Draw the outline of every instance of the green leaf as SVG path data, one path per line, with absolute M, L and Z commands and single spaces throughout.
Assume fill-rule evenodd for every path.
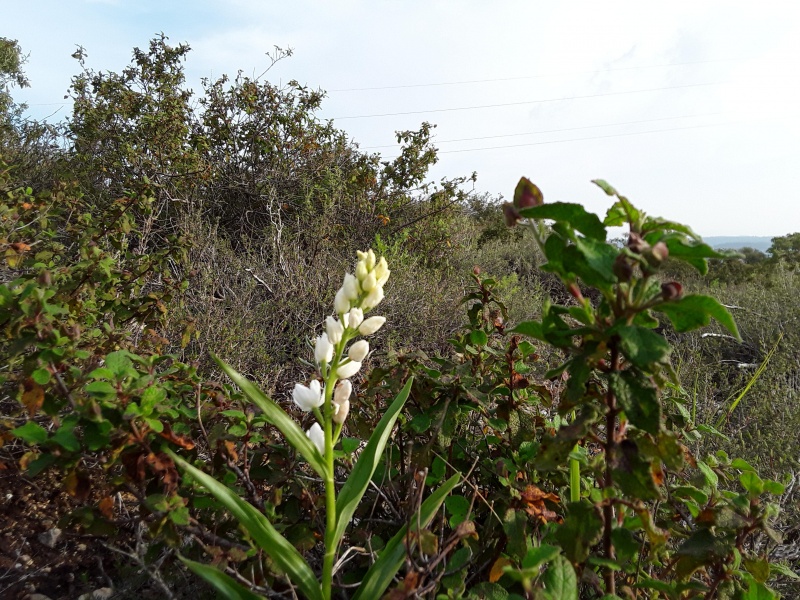
M 725 307 L 712 297 L 703 295 L 688 295 L 679 300 L 661 303 L 653 308 L 666 314 L 678 332 L 690 331 L 708 325 L 712 317 L 726 328 L 737 340 L 742 341 L 732 316 Z
M 695 269 L 703 275 L 707 274 L 708 268 L 707 258 L 725 258 L 727 254 L 718 252 L 705 243 L 697 242 L 685 243 L 682 235 L 676 236 L 674 234 L 663 239 L 668 247 L 671 258 L 685 261 L 695 267 Z
M 560 553 L 560 549 L 554 546 L 543 544 L 542 545 L 535 547 L 529 549 L 522 561 L 522 565 L 523 569 L 532 570 L 547 562 L 554 560 Z
M 564 222 L 576 230 L 588 237 L 600 240 L 606 240 L 606 229 L 600 220 L 596 215 L 585 210 L 583 206 L 579 204 L 559 202 L 555 202 L 519 210 L 521 216 L 532 219 L 550 219 Z
M 627 370 L 622 372 L 614 372 L 609 375 L 609 385 L 623 409 L 631 424 L 644 431 L 656 435 L 660 429 L 661 419 L 661 404 L 658 399 L 656 388 L 649 385 L 646 380 L 634 371 Z
M 247 396 L 251 400 L 260 408 L 269 422 L 280 430 L 289 442 L 305 459 L 321 477 L 326 478 L 326 467 L 322 456 L 297 423 L 282 409 L 254 384 L 215 355 L 211 355 L 222 369 Z
M 470 507 L 470 503 L 468 499 L 463 496 L 457 495 L 450 495 L 445 501 L 445 505 L 449 514 L 451 515 L 449 522 L 450 526 L 454 528 L 462 522 L 466 520 Z
M 467 600 L 509 600 L 509 593 L 500 585 L 496 583 L 482 582 L 469 590 L 469 595 L 467 596 Z
M 508 331 L 508 333 L 517 333 L 529 336 L 542 341 L 546 341 L 543 329 L 542 323 L 535 321 L 525 321 L 520 323 Z
M 293 583 L 311 600 L 323 600 L 320 585 L 313 572 L 296 548 L 283 537 L 272 525 L 264 514 L 242 499 L 227 487 L 209 475 L 191 465 L 169 449 L 165 449 L 175 462 L 210 492 L 232 514 L 255 541 L 272 559 L 278 567 L 287 573 Z
M 752 496 L 759 496 L 764 490 L 764 482 L 754 471 L 746 471 L 739 475 L 739 480 L 744 489 Z
M 193 561 L 182 556 L 179 556 L 180 560 L 193 572 L 201 577 L 214 588 L 224 598 L 228 600 L 263 600 L 263 597 L 256 594 L 249 590 L 229 576 L 216 568 Z
M 48 434 L 46 430 L 33 421 L 28 421 L 22 426 L 11 430 L 11 434 L 23 440 L 29 444 L 41 444 L 48 440 Z
M 473 345 L 480 346 L 484 346 L 488 341 L 488 337 L 486 333 L 482 330 L 472 330 L 470 333 L 470 338 Z
M 38 384 L 43 386 L 50 382 L 51 374 L 49 369 L 42 367 L 44 368 L 35 369 L 31 375 L 32 379 Z
M 578 600 L 578 583 L 576 574 L 573 567 L 567 559 L 559 555 L 549 567 L 545 573 L 542 579 L 545 589 L 549 598 L 553 600 Z
M 122 376 L 127 374 L 128 370 L 133 368 L 133 364 L 126 351 L 118 351 L 108 354 L 105 358 L 105 367 L 111 370 L 118 376 Z
M 369 569 L 352 598 L 354 600 L 373 600 L 381 597 L 406 559 L 407 551 L 404 543 L 407 533 L 407 527 L 403 526 L 388 542 L 376 561 Z M 419 513 L 411 517 L 410 522 L 415 526 L 426 527 L 438 511 L 445 498 L 458 484 L 461 478 L 460 474 L 456 474 L 449 479 L 421 504 Z
M 664 363 L 668 361 L 671 350 L 669 343 L 661 335 L 647 328 L 635 326 L 622 326 L 617 329 L 617 333 L 620 337 L 622 351 L 631 363 L 640 368 L 647 369 L 654 364 Z
M 568 503 L 567 508 L 567 514 L 563 522 L 556 530 L 554 535 L 568 559 L 576 563 L 584 562 L 589 555 L 591 547 L 600 541 L 603 528 L 603 523 L 598 509 L 587 500 L 576 503 Z
M 87 384 L 85 387 L 86 392 L 91 396 L 103 400 L 110 399 L 116 396 L 116 390 L 110 383 L 103 381 L 94 381 Z
M 338 495 L 336 502 L 336 514 L 337 522 L 333 541 L 334 547 L 337 547 L 345 532 L 360 501 L 364 494 L 381 459 L 384 449 L 396 420 L 400 413 L 411 389 L 413 378 L 409 379 L 379 422 Z
M 800 576 L 796 572 L 786 565 L 778 563 L 770 563 L 770 569 L 771 573 L 776 573 L 790 578 L 794 580 L 800 580 Z
M 599 187 L 609 196 L 616 196 L 618 193 L 614 187 L 609 184 L 609 183 L 602 179 L 597 179 L 590 181 Z
M 613 283 L 616 278 L 613 271 L 613 265 L 619 251 L 614 247 L 603 240 L 598 240 L 587 237 L 576 239 L 576 246 L 585 259 L 591 269 L 600 276 L 602 280 L 608 283 Z

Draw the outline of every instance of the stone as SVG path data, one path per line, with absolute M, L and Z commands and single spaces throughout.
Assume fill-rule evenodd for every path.
M 46 546 L 54 549 L 62 533 L 60 529 L 56 528 L 52 528 L 40 534 L 37 538 L 39 542 Z

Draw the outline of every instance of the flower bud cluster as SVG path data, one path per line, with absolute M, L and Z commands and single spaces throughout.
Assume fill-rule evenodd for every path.
M 368 311 L 378 305 L 384 297 L 383 287 L 388 279 L 390 273 L 385 258 L 376 259 L 375 253 L 371 249 L 366 252 L 358 252 L 359 259 L 356 266 L 355 275 L 349 273 L 345 275 L 343 285 L 337 292 L 334 302 L 335 312 L 339 315 L 344 315 L 354 306 L 359 307 L 364 311 Z
M 384 298 L 383 288 L 390 274 L 385 258 L 377 259 L 372 249 L 365 252 L 358 252 L 355 274 L 347 273 L 334 301 L 335 316 L 325 318 L 324 331 L 314 342 L 314 359 L 328 392 L 317 379 L 313 380 L 307 385 L 296 384 L 293 393 L 293 401 L 304 412 L 314 412 L 318 419 L 305 434 L 324 456 L 326 447 L 325 428 L 319 422 L 336 424 L 338 434 L 349 413 L 352 384 L 349 379 L 358 373 L 370 350 L 369 342 L 361 339 L 347 347 L 348 342 L 358 335 L 367 336 L 374 334 L 383 326 L 386 320 L 384 316 L 372 316 L 365 319 L 364 314 L 377 306 Z

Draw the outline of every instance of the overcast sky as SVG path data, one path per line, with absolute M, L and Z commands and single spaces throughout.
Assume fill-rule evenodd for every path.
M 542 188 L 546 200 L 579 202 L 603 214 L 611 201 L 589 181 L 604 177 L 648 213 L 688 223 L 703 235 L 783 235 L 800 229 L 800 4 L 794 1 L 579 2 L 388 0 L 310 1 L 231 0 L 227 1 L 28 0 L 5 5 L 0 36 L 16 39 L 30 56 L 26 69 L 33 87 L 16 93 L 36 117 L 65 118 L 70 111 L 63 98 L 78 65 L 70 56 L 78 45 L 85 47 L 91 68 L 118 71 L 128 64 L 133 46 L 145 48 L 153 35 L 163 31 L 173 43 L 187 42 L 193 49 L 186 65 L 189 84 L 198 91 L 200 77 L 237 73 L 259 74 L 270 64 L 265 54 L 275 46 L 294 48 L 294 56 L 277 64 L 267 77 L 274 83 L 296 80 L 328 91 L 320 117 L 331 118 L 363 148 L 396 156 L 395 130 L 418 129 L 423 120 L 434 123 L 440 161 L 431 173 L 433 179 L 478 173 L 476 191 L 510 196 L 520 176 L 528 176 Z

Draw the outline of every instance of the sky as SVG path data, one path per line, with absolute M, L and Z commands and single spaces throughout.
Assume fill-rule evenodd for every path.
M 133 47 L 146 48 L 150 39 L 163 31 L 173 44 L 186 43 L 193 48 L 186 63 L 187 83 L 198 92 L 201 78 L 237 73 L 259 76 L 271 63 L 266 54 L 276 46 L 293 49 L 293 56 L 277 63 L 264 77 L 278 86 L 292 80 L 328 92 L 319 118 L 332 120 L 366 151 L 397 156 L 396 130 L 417 130 L 424 121 L 433 123 L 440 162 L 430 171 L 432 181 L 477 173 L 474 191 L 509 198 L 520 176 L 527 176 L 542 189 L 546 201 L 578 202 L 603 215 L 612 201 L 589 181 L 603 177 L 647 213 L 688 224 L 703 236 L 732 235 L 777 236 L 800 230 L 800 2 L 678 1 L 663 3 L 612 0 L 547 2 L 487 0 L 235 0 L 223 1 L 30 0 L 4 6 L 0 36 L 16 39 L 29 56 L 26 71 L 33 87 L 15 92 L 16 100 L 28 102 L 33 118 L 66 119 L 71 107 L 64 98 L 71 79 L 80 70 L 71 55 L 79 44 L 87 50 L 89 68 L 119 72 L 129 63 Z

